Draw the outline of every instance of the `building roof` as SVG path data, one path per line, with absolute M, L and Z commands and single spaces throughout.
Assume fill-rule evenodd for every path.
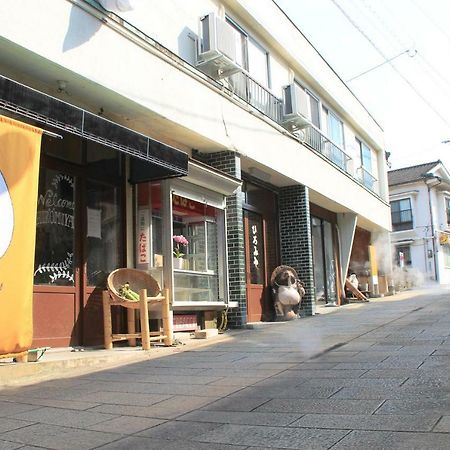
M 390 186 L 403 184 L 410 183 L 416 181 L 421 180 L 425 174 L 429 172 L 439 164 L 442 164 L 440 160 L 422 164 L 403 168 L 394 170 L 388 171 L 388 185 Z

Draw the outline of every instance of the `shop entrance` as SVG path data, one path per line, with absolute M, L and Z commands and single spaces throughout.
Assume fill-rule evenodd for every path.
M 265 284 L 266 279 L 265 256 L 265 231 L 262 217 L 258 214 L 248 211 L 244 211 L 245 255 L 246 253 L 246 283 L 247 305 L 247 322 L 261 321 L 263 318 L 263 312 L 265 300 Z
M 83 141 L 73 136 L 65 136 L 64 141 L 43 137 L 37 208 L 37 228 L 34 276 L 34 345 L 45 345 L 53 347 L 100 344 L 103 340 L 101 291 L 104 287 L 108 273 L 115 268 L 120 267 L 124 259 L 122 215 L 121 158 L 118 153 L 100 145 Z
M 332 224 L 326 220 L 315 217 L 311 217 L 311 222 L 313 254 L 314 275 L 316 298 L 316 303 L 333 303 L 337 301 L 336 253 L 332 228 Z
M 244 201 L 244 227 L 246 274 L 247 316 L 247 322 L 264 321 L 274 320 L 274 312 L 269 283 L 271 273 L 279 264 L 278 238 L 277 193 L 258 184 L 256 180 L 245 180 L 243 187 Z

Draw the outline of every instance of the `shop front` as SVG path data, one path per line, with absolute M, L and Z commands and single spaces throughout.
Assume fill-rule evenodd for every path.
M 103 338 L 101 291 L 105 288 L 107 275 L 116 268 L 133 264 L 133 186 L 137 183 L 183 176 L 187 174 L 188 155 L 133 131 L 6 78 L 0 76 L 0 113 L 24 122 L 39 125 L 44 128 L 41 147 L 36 224 L 28 224 L 36 229 L 36 240 L 33 297 L 34 346 L 49 346 L 53 347 L 102 344 Z M 118 312 L 113 319 L 118 328 L 125 319 Z
M 136 264 L 138 268 L 148 270 L 165 283 L 172 293 L 175 331 L 190 331 L 206 326 L 213 320 L 217 312 L 230 306 L 228 301 L 227 252 L 226 247 L 225 204 L 226 196 L 234 192 L 240 185 L 240 181 L 216 171 L 200 163 L 189 161 L 189 175 L 181 179 L 164 180 L 160 182 L 142 183 L 137 186 L 137 195 Z
M 335 214 L 316 205 L 310 204 L 311 220 L 311 229 L 314 279 L 315 293 L 315 300 L 317 305 L 339 305 L 342 292 L 340 277 L 340 264 L 337 228 L 337 218 Z

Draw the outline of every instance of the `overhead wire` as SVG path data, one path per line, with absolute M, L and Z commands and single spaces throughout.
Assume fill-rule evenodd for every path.
M 432 111 L 439 117 L 444 124 L 450 128 L 450 122 L 443 115 L 414 85 L 392 62 L 393 61 L 388 61 L 389 57 L 385 54 L 373 40 L 353 19 L 347 12 L 339 3 L 337 0 L 330 0 L 339 10 L 350 23 L 370 44 L 383 58 L 391 67 L 395 72 L 412 90 L 430 109 Z
M 450 81 L 444 77 L 442 73 L 428 60 L 422 52 L 417 52 L 417 58 L 419 65 L 427 67 L 422 69 L 427 72 L 434 80 L 440 83 L 450 100 Z M 376 17 L 383 26 L 398 43 L 404 49 L 408 44 L 402 39 L 394 28 L 384 19 L 377 12 L 371 5 L 368 0 L 363 0 L 363 3 L 367 10 Z M 398 21 L 389 5 L 382 1 L 381 4 L 394 21 Z M 414 39 L 405 28 L 402 28 L 403 32 L 407 32 L 410 46 Z M 422 14 L 424 14 L 423 9 L 424 8 L 418 7 Z M 415 5 L 416 4 L 415 0 L 411 0 Z M 450 35 L 447 35 L 449 39 L 450 43 Z M 428 19 L 432 19 L 429 15 Z M 434 20 L 432 23 L 436 23 Z

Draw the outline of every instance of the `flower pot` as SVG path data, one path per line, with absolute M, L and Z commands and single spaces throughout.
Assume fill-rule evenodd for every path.
M 183 269 L 184 267 L 184 259 L 182 258 L 175 258 L 174 256 L 173 261 L 173 268 L 176 269 Z

